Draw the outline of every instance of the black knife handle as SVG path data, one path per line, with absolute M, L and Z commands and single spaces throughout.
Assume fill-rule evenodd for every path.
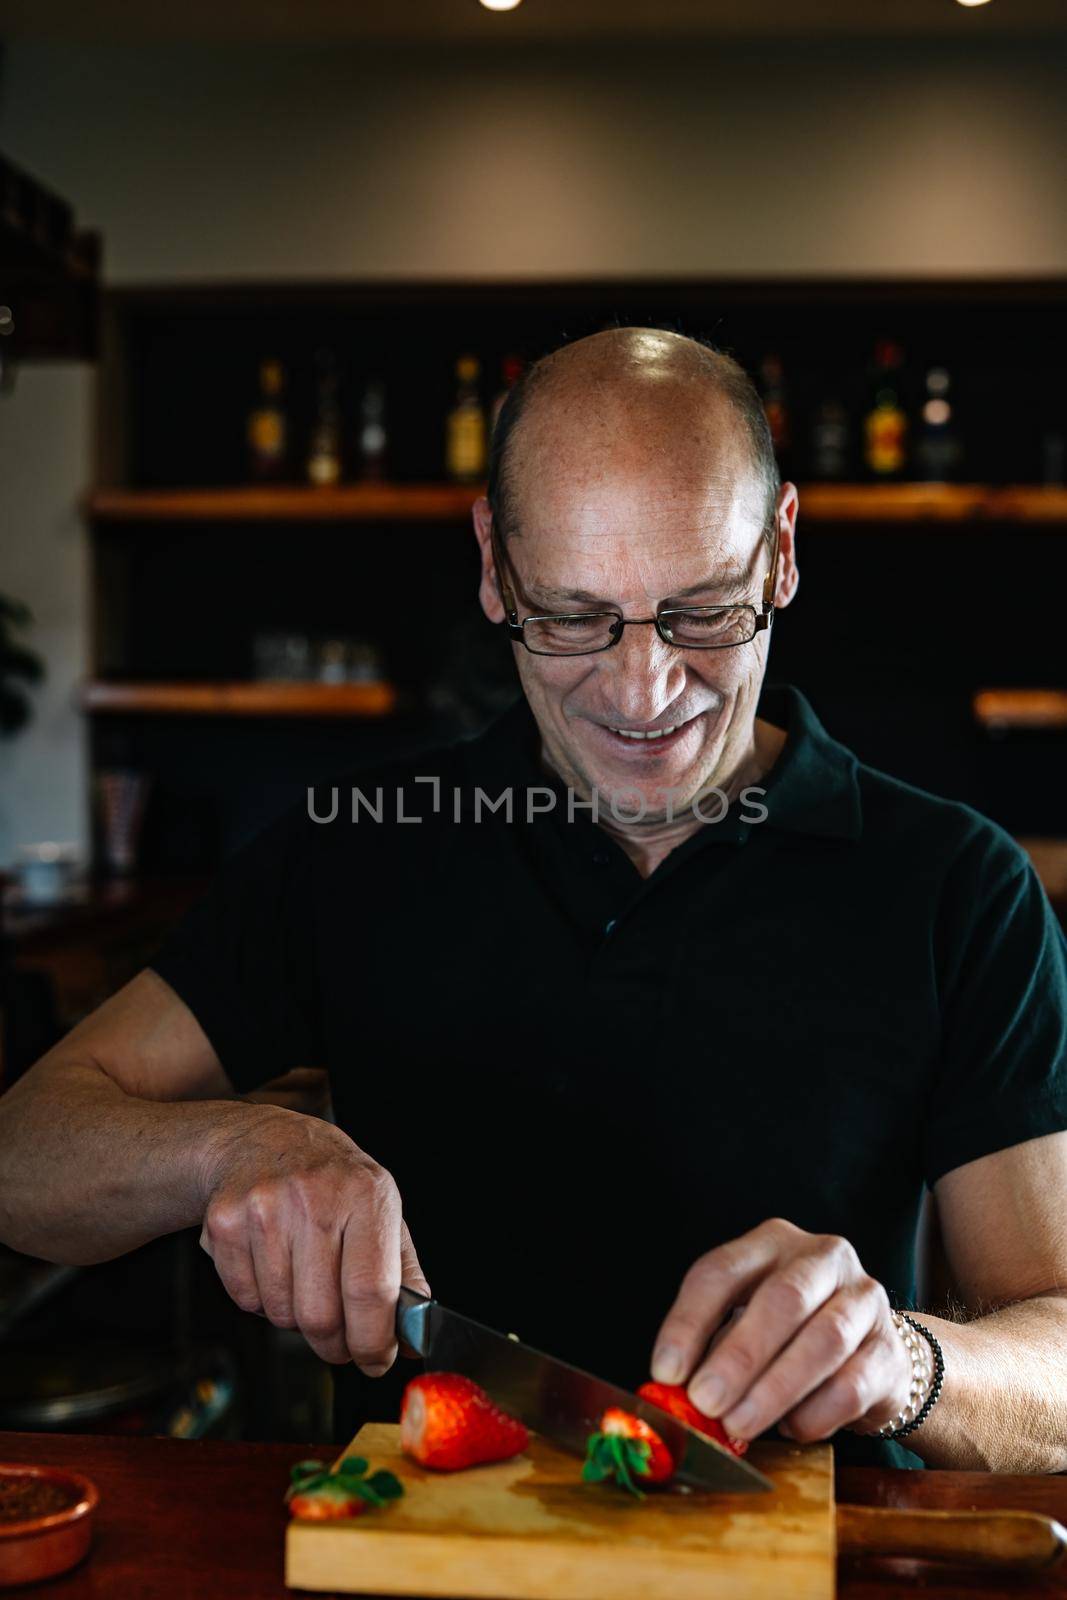
M 429 1348 L 430 1338 L 430 1327 L 429 1310 L 435 1303 L 432 1299 L 417 1293 L 402 1285 L 398 1297 L 396 1316 L 396 1329 L 398 1339 L 407 1345 L 416 1355 L 425 1356 Z

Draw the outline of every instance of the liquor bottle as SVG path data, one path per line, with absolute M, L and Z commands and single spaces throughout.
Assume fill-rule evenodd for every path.
M 500 413 L 509 392 L 521 375 L 524 365 L 521 358 L 510 354 L 503 360 L 501 386 L 494 399 L 491 410 L 490 427 L 490 438 L 496 427 Z
M 259 392 L 257 402 L 248 415 L 246 431 L 249 473 L 252 479 L 263 482 L 277 481 L 285 475 L 288 451 L 288 423 L 283 398 L 285 383 L 285 370 L 278 359 L 269 358 L 261 361 L 258 374 Z
M 870 474 L 879 479 L 899 478 L 903 475 L 907 459 L 908 420 L 901 403 L 900 388 L 900 371 L 903 361 L 902 351 L 896 343 L 883 339 L 875 348 L 872 403 L 864 418 L 863 433 L 863 452 L 864 464 Z
M 388 442 L 384 387 L 380 381 L 369 381 L 364 388 L 361 401 L 358 446 L 359 476 L 364 481 L 380 481 L 386 477 L 386 461 Z
M 915 449 L 915 463 L 918 478 L 923 481 L 949 482 L 956 476 L 962 456 L 961 440 L 954 421 L 954 409 L 948 398 L 951 382 L 948 370 L 936 366 L 926 373 L 926 394 L 920 411 L 920 424 Z
M 1040 442 L 1041 450 L 1040 482 L 1047 487 L 1062 487 L 1065 482 L 1065 468 L 1067 468 L 1067 428 L 1057 425 L 1054 417 L 1042 433 Z
M 335 360 L 332 351 L 320 350 L 316 354 L 317 381 L 315 417 L 310 436 L 307 463 L 307 477 L 312 484 L 323 487 L 337 484 L 341 475 L 341 430 L 338 397 L 338 378 Z
M 837 397 L 824 399 L 816 411 L 811 430 L 811 468 L 814 478 L 822 480 L 841 480 L 847 477 L 849 469 L 850 435 L 848 416 L 844 406 Z
M 775 453 L 780 468 L 784 473 L 788 469 L 791 443 L 791 423 L 782 363 L 776 354 L 766 354 L 760 364 L 760 391 Z
M 457 388 L 455 401 L 447 416 L 446 427 L 446 471 L 449 478 L 458 483 L 477 483 L 484 477 L 487 463 L 486 416 L 478 394 L 479 362 L 475 356 L 465 355 L 457 359 L 455 371 Z

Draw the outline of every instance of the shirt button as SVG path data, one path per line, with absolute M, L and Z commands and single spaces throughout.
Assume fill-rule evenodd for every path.
M 610 856 L 607 851 L 597 850 L 592 856 L 592 860 L 593 864 L 600 867 L 609 865 L 610 861 Z
M 606 936 L 610 934 L 616 925 L 617 919 L 612 918 L 606 923 L 604 931 Z

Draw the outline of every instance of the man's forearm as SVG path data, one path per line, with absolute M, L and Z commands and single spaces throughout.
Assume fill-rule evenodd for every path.
M 0 1241 L 17 1250 L 52 1261 L 81 1265 L 116 1257 L 158 1236 L 200 1223 L 213 1152 L 257 1120 L 272 1113 L 269 1107 L 224 1100 L 157 1102 L 129 1096 L 90 1060 L 46 1060 L 0 1098 Z
M 1018 1302 L 968 1322 L 958 1323 L 918 1311 L 916 1319 L 930 1327 L 944 1351 L 945 1373 L 942 1395 L 921 1427 L 902 1442 L 932 1467 L 1036 1474 L 1067 1471 L 1067 1294 L 1052 1293 Z

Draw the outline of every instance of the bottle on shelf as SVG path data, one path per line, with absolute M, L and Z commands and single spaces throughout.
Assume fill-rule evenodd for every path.
M 828 397 L 821 402 L 815 413 L 811 428 L 810 457 L 811 472 L 814 478 L 825 481 L 844 480 L 849 475 L 850 431 L 848 413 L 838 397 Z
M 358 439 L 358 475 L 362 481 L 382 481 L 386 476 L 388 441 L 384 385 L 379 381 L 371 380 L 365 386 L 361 397 Z
M 341 429 L 336 360 L 331 351 L 323 349 L 316 352 L 316 398 L 315 415 L 310 437 L 307 460 L 307 477 L 310 483 L 324 487 L 336 484 L 341 478 Z
M 249 475 L 254 481 L 265 482 L 280 481 L 285 475 L 288 456 L 288 420 L 284 402 L 285 372 L 282 363 L 274 358 L 266 358 L 260 362 L 258 374 L 259 393 L 255 404 L 248 415 L 246 433 Z
M 791 421 L 783 367 L 780 357 L 772 353 L 764 356 L 759 369 L 760 382 L 759 387 L 775 453 L 780 468 L 784 475 L 788 470 L 791 445 Z
M 875 348 L 872 387 L 872 401 L 863 421 L 863 459 L 866 470 L 872 477 L 881 480 L 902 478 L 907 464 L 908 422 L 901 400 L 901 374 L 903 355 L 900 346 L 891 340 L 880 340 Z
M 346 639 L 324 639 L 317 646 L 317 681 L 327 684 L 339 684 L 345 682 L 347 677 L 348 643 Z
M 456 398 L 447 416 L 445 459 L 447 477 L 458 483 L 477 483 L 485 476 L 487 463 L 487 437 L 486 416 L 478 391 L 480 363 L 473 355 L 463 355 L 455 362 Z
M 508 355 L 503 360 L 501 372 L 501 386 L 493 400 L 490 419 L 490 438 L 495 430 L 500 413 L 508 394 L 522 373 L 524 364 L 520 356 Z
M 955 424 L 953 407 L 948 397 L 951 385 L 950 375 L 944 367 L 933 367 L 926 373 L 925 396 L 921 408 L 914 453 L 916 476 L 923 482 L 949 482 L 958 474 L 962 453 L 960 437 Z
M 1042 431 L 1041 440 L 1040 482 L 1046 487 L 1062 487 L 1067 479 L 1067 426 L 1057 427 L 1054 420 Z

